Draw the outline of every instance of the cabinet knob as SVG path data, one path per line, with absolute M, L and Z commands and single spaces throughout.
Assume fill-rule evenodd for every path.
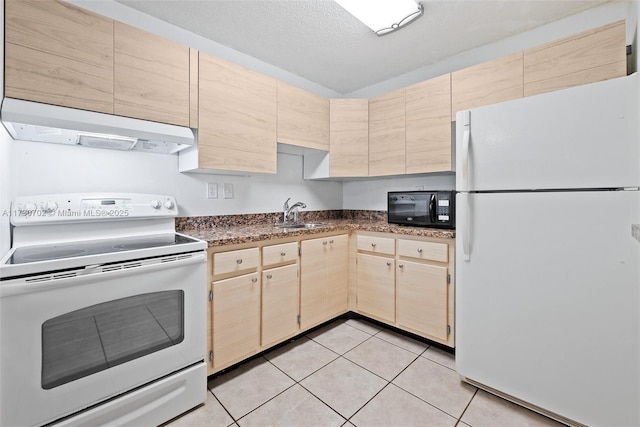
M 324 240 L 323 245 L 327 245 L 327 241 L 325 241 Z
M 377 243 L 371 243 L 371 246 L 375 248 L 376 244 Z
M 256 283 L 257 281 L 257 277 L 256 279 L 255 277 L 251 279 L 252 283 Z
M 334 244 L 334 240 L 330 240 L 330 244 Z
M 286 251 L 285 253 L 284 251 L 279 254 L 284 257 L 286 255 Z
M 418 248 L 417 251 L 418 253 L 422 253 L 423 251 L 423 249 L 422 248 Z
M 266 279 L 271 279 L 272 277 L 271 273 L 270 275 L 269 273 L 266 277 L 268 278 Z
M 401 264 L 400 263 L 399 268 L 403 268 L 404 266 L 405 265 Z
M 387 266 L 391 266 L 391 262 L 387 262 L 386 264 Z
M 237 264 L 242 264 L 243 260 L 242 259 L 238 259 L 236 260 Z

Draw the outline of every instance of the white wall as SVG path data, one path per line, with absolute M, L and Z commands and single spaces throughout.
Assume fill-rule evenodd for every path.
M 342 182 L 307 182 L 302 179 L 302 156 L 278 154 L 278 175 L 259 174 L 242 176 L 193 174 L 178 173 L 178 156 L 98 149 L 21 141 L 12 141 L 12 169 L 10 177 L 13 189 L 13 196 L 67 192 L 107 191 L 128 192 L 141 192 L 173 195 L 177 198 L 181 216 L 192 216 L 268 212 L 280 211 L 286 198 L 306 202 L 308 210 L 342 209 Z M 206 182 L 218 183 L 219 199 L 206 199 Z M 232 183 L 235 195 L 233 199 L 222 199 L 222 187 L 223 183 Z
M 440 174 L 423 177 L 408 177 L 344 182 L 343 189 L 343 209 L 382 210 L 387 210 L 387 191 L 394 191 L 435 190 L 451 190 L 455 189 L 455 174 L 450 173 L 448 174 Z

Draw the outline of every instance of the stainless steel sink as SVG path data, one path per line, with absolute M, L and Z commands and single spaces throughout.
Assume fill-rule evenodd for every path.
M 288 223 L 286 224 L 277 224 L 279 227 L 287 229 L 294 229 L 311 228 L 322 227 L 328 225 L 325 223 Z

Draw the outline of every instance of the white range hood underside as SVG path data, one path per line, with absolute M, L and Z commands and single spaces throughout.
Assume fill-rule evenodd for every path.
M 194 144 L 195 140 L 193 132 L 190 128 L 100 113 L 9 98 L 4 98 L 0 116 L 3 124 L 14 139 L 21 140 L 56 143 L 89 147 L 149 152 L 167 154 L 175 153 Z

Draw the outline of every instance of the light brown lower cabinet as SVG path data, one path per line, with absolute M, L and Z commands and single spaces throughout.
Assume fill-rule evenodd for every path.
M 349 250 L 349 234 L 327 235 L 310 239 L 290 238 L 275 242 L 266 241 L 209 249 L 210 259 L 209 277 L 211 301 L 208 346 L 209 357 L 208 374 L 213 374 L 313 327 L 353 310 L 365 316 L 452 347 L 454 343 L 453 239 L 434 239 L 406 236 L 401 238 L 389 233 L 358 233 L 354 238 L 353 247 Z M 349 281 L 353 284 L 350 304 Z
M 453 282 L 454 239 L 408 237 L 396 238 L 394 234 L 382 233 L 357 233 L 357 299 L 356 310 L 361 314 L 394 326 L 398 328 L 449 346 L 454 348 L 454 306 L 455 290 Z
M 392 258 L 366 254 L 358 254 L 357 259 L 357 285 L 358 289 L 357 298 L 357 309 L 362 314 L 380 320 L 391 323 L 395 323 L 395 260 Z
M 213 282 L 213 369 L 218 369 L 235 363 L 257 352 L 260 346 L 260 310 L 261 290 L 259 276 L 257 272 Z
M 285 266 L 263 270 L 262 275 L 262 288 L 261 343 L 263 347 L 279 342 L 295 334 L 299 329 L 298 319 L 299 303 L 298 265 L 294 264 Z
M 301 292 L 300 305 L 301 329 L 307 329 L 321 323 L 347 311 L 348 305 L 348 234 L 331 236 L 314 239 L 302 240 L 301 245 Z
M 449 321 L 448 316 L 448 285 L 447 281 L 448 267 L 431 265 L 408 261 L 399 261 L 397 271 L 397 309 L 396 318 L 398 327 L 422 335 L 427 335 L 447 342 Z

